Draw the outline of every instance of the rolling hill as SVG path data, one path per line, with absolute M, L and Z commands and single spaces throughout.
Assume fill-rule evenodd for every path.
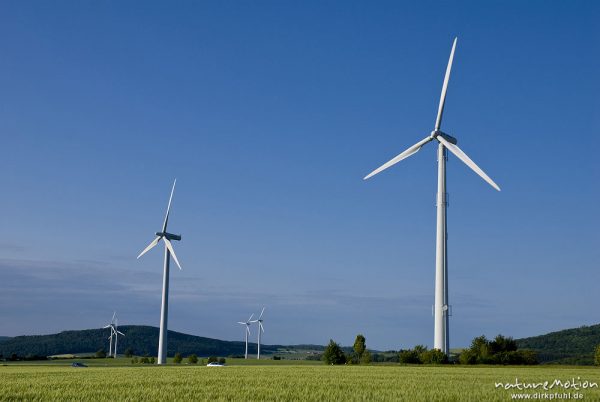
M 600 324 L 589 326 L 584 326 L 577 328 L 567 329 L 538 336 L 526 338 L 518 339 L 516 341 L 519 348 L 530 349 L 537 352 L 539 361 L 544 364 L 570 364 L 589 365 L 594 364 L 594 351 L 597 345 L 600 345 Z
M 0 342 L 0 355 L 6 357 L 16 354 L 20 356 L 46 356 L 77 353 L 93 353 L 101 349 L 108 350 L 108 337 L 109 333 L 107 329 L 90 329 L 86 330 L 66 331 L 57 334 L 32 336 L 16 336 Z M 200 356 L 217 356 L 244 355 L 245 342 L 225 341 L 186 334 L 169 330 L 168 337 L 168 355 L 172 356 L 177 352 L 186 355 L 194 353 Z M 159 329 L 155 327 L 129 325 L 131 326 L 120 326 L 119 330 L 126 335 L 119 338 L 119 352 L 123 353 L 127 348 L 131 348 L 136 355 L 155 355 L 158 343 Z M 280 345 L 261 345 L 261 353 L 270 354 L 286 348 Z M 254 354 L 256 350 L 256 343 L 249 343 L 249 351 Z

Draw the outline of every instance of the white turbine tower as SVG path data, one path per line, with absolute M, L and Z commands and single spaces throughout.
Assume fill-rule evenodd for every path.
M 122 332 L 118 331 L 118 321 L 116 317 L 116 312 L 114 312 L 110 323 L 102 328 L 110 328 L 111 333 L 108 339 L 110 340 L 109 347 L 109 351 L 108 356 L 113 356 L 113 358 L 117 358 L 118 335 L 126 336 Z M 114 349 L 113 348 L 113 337 L 115 338 Z
M 114 328 L 113 328 L 115 339 L 115 344 L 113 354 L 113 358 L 117 358 L 118 337 L 120 335 L 125 336 L 123 333 L 118 330 L 118 319 L 115 318 Z
M 172 245 L 171 240 L 181 241 L 181 235 L 172 234 L 167 232 L 167 227 L 172 199 L 176 182 L 175 178 L 170 196 L 166 214 L 161 232 L 156 232 L 156 238 L 138 255 L 138 259 L 148 251 L 157 245 L 161 239 L 163 240 L 165 247 L 162 298 L 160 325 L 158 356 L 158 365 L 165 364 L 167 355 L 167 334 L 169 282 L 169 274 L 170 258 L 172 256 L 179 269 L 182 269 L 177 258 Z
M 446 169 L 447 149 L 457 157 L 494 188 L 500 192 L 498 185 L 488 176 L 456 145 L 457 139 L 441 131 L 441 124 L 446 94 L 457 41 L 455 37 L 445 75 L 434 129 L 429 136 L 412 146 L 366 176 L 365 180 L 388 168 L 419 151 L 427 143 L 434 140 L 438 142 L 438 175 L 437 210 L 436 259 L 435 292 L 434 317 L 434 347 L 445 353 L 449 353 L 449 316 L 448 293 L 448 272 L 446 214 L 447 204 L 446 181 Z
M 248 340 L 250 333 L 250 326 L 252 322 L 251 320 L 252 320 L 254 314 L 251 314 L 247 321 L 243 322 L 238 322 L 238 324 L 245 325 L 245 359 L 249 358 L 248 357 Z
M 258 323 L 259 327 L 257 332 L 258 332 L 257 353 L 257 359 L 260 359 L 260 354 L 261 336 L 261 332 L 264 332 L 263 321 L 262 317 L 265 309 L 265 307 L 263 307 L 263 308 L 258 319 L 256 320 L 251 321 L 251 323 L 259 322 Z

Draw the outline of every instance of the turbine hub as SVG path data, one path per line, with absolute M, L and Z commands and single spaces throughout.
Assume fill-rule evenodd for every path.
M 435 130 L 431 132 L 432 139 L 437 137 L 440 136 L 447 140 L 449 142 L 455 145 L 457 144 L 457 139 L 445 133 L 440 130 Z

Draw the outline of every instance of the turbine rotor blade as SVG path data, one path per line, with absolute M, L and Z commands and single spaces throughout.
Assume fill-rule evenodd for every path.
M 263 307 L 259 317 L 258 320 L 260 320 L 262 318 L 265 308 L 266 307 Z
M 248 320 L 246 321 L 249 322 L 252 320 L 254 314 L 252 313 Z
M 168 205 L 168 206 L 164 222 L 162 231 L 163 233 L 165 232 L 167 227 L 170 210 L 171 205 L 174 191 L 176 183 L 176 179 L 175 179 L 173 184 L 172 189 L 169 200 Z
M 126 335 L 121 332 L 117 330 L 116 332 L 121 335 L 124 336 Z
M 172 243 L 165 237 L 162 238 L 166 245 L 166 246 L 170 253 L 180 270 L 182 270 L 182 268 L 179 262 L 172 246 Z
M 247 323 L 243 322 L 236 322 L 239 324 L 244 325 Z
M 476 164 L 457 146 L 451 143 L 444 138 L 440 135 L 435 138 L 439 141 L 449 150 L 476 173 L 496 190 L 501 191 L 498 185 L 480 168 Z
M 147 252 L 151 249 L 157 245 L 161 238 L 161 236 L 157 236 L 137 257 L 137 259 L 138 259 Z
M 111 327 L 110 323 L 109 325 L 104 326 L 103 329 L 105 329 Z
M 246 326 L 246 330 L 249 335 L 251 334 L 249 327 L 250 326 Z
M 446 71 L 443 85 L 441 94 L 435 126 L 436 131 L 440 129 L 445 102 L 446 94 L 451 72 L 454 55 L 457 42 L 457 38 L 455 38 L 453 44 L 448 63 Z
M 264 329 L 263 325 L 261 321 L 259 321 L 259 326 L 261 331 L 264 333 Z
M 415 144 L 398 155 L 363 178 L 363 180 L 366 180 L 373 176 L 390 167 L 414 154 L 419 151 L 422 146 L 434 139 L 430 136 L 429 136 Z

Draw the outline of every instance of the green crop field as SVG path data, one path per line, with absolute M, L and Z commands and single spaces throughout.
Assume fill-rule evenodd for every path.
M 55 365 L 19 365 L 0 366 L 0 399 L 12 401 L 33 400 L 78 400 L 101 401 L 132 400 L 228 400 L 245 401 L 268 400 L 383 400 L 406 401 L 508 401 L 515 392 L 532 394 L 541 392 L 554 395 L 554 400 L 560 400 L 555 393 L 583 395 L 583 400 L 600 401 L 600 390 L 596 387 L 583 389 L 584 381 L 600 384 L 600 369 L 589 367 L 526 367 L 402 366 L 346 366 L 262 364 L 258 365 L 234 365 L 223 367 L 212 367 L 183 365 L 157 366 L 118 366 L 78 368 Z M 547 391 L 540 390 L 518 391 L 495 388 L 495 382 L 515 383 L 517 377 L 520 384 L 551 382 L 555 380 L 572 381 L 581 384 L 580 389 L 556 387 Z

